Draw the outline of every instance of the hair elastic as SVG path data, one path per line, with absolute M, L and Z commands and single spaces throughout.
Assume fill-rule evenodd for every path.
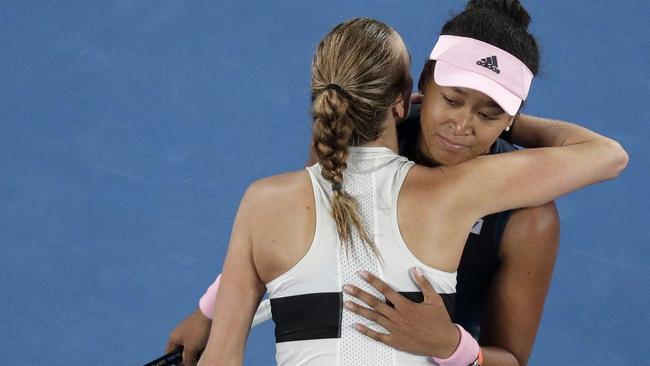
M 330 83 L 325 86 L 324 90 L 333 90 L 337 91 L 340 95 L 347 99 L 351 99 L 351 95 L 346 91 L 339 85 L 335 83 Z
M 341 86 L 335 83 L 329 83 L 325 88 L 325 90 L 335 90 L 339 92 L 343 92 L 343 90 Z
M 340 183 L 332 183 L 332 191 L 337 192 L 335 191 L 340 191 L 342 188 L 342 184 Z

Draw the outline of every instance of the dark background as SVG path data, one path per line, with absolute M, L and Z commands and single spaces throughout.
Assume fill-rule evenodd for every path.
M 303 167 L 306 158 L 311 124 L 308 116 L 310 61 L 317 41 L 335 24 L 355 16 L 370 16 L 386 21 L 401 33 L 413 55 L 413 72 L 416 79 L 445 19 L 462 8 L 461 1 L 362 1 L 42 1 L 0 1 L 0 343 L 0 363 L 8 365 L 139 365 L 163 353 L 169 331 L 197 306 L 197 300 L 221 268 L 237 203 L 248 184 L 257 178 Z M 532 30 L 542 46 L 542 72 L 535 82 L 524 112 L 578 122 L 622 142 L 631 156 L 629 167 L 618 180 L 590 187 L 558 201 L 562 220 L 561 252 L 530 365 L 631 365 L 646 362 L 650 320 L 648 202 L 650 115 L 649 7 L 645 1 L 553 1 L 524 1 L 533 16 Z M 246 364 L 266 365 L 274 363 L 273 325 L 269 322 L 251 332 Z

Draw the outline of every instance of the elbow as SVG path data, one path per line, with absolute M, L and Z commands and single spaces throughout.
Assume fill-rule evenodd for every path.
M 629 156 L 628 154 L 619 142 L 611 139 L 606 140 L 606 146 L 608 159 L 610 163 L 608 167 L 608 178 L 613 179 L 617 178 L 627 166 L 629 161 Z

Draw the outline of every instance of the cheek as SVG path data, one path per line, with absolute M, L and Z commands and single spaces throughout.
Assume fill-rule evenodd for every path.
M 420 120 L 421 126 L 422 131 L 426 133 L 433 131 L 440 125 L 442 120 L 440 114 L 441 109 L 436 106 L 434 102 L 426 102 L 422 104 Z
M 477 153 L 481 154 L 487 152 L 492 145 L 498 138 L 505 127 L 501 128 L 500 124 L 499 126 L 486 128 L 482 129 L 477 132 L 477 142 L 476 149 Z

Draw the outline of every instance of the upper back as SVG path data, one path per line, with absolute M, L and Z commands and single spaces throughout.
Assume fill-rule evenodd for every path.
M 262 281 L 267 282 L 284 272 L 307 252 L 313 238 L 315 227 L 315 208 L 313 192 L 309 174 L 304 170 L 266 178 L 255 182 L 249 190 L 255 203 L 250 234 L 253 244 L 253 253 L 255 266 Z
M 434 268 L 435 261 L 426 259 L 436 257 L 436 246 L 432 245 L 440 235 L 427 239 L 428 234 L 444 228 L 418 224 L 439 214 L 445 202 L 429 201 L 436 190 L 431 183 L 438 171 L 416 165 L 384 147 L 366 147 L 361 148 L 350 148 L 348 167 L 345 172 L 343 189 L 354 197 L 358 205 L 358 210 L 366 228 L 374 240 L 380 256 L 377 260 L 378 270 L 401 269 L 405 264 L 397 259 L 405 255 L 416 264 Z M 332 219 L 330 202 L 333 194 L 330 183 L 320 174 L 320 166 L 317 164 L 304 170 L 264 179 L 254 184 L 256 205 L 252 237 L 254 246 L 255 265 L 263 282 L 267 283 L 293 268 L 317 244 L 327 241 L 330 248 L 345 247 L 338 237 L 335 223 Z M 349 253 L 353 258 L 365 255 L 376 256 L 355 234 L 343 255 Z M 413 255 L 413 246 L 410 239 L 421 245 L 423 255 Z M 442 217 L 431 222 L 443 221 Z
M 397 351 L 387 346 L 374 342 L 354 331 L 353 324 L 365 321 L 351 312 L 342 311 L 342 302 L 351 299 L 341 292 L 343 284 L 353 284 L 377 296 L 381 296 L 359 277 L 359 270 L 367 270 L 378 275 L 396 290 L 417 299 L 419 290 L 409 275 L 409 269 L 415 266 L 420 267 L 435 289 L 451 302 L 455 289 L 456 273 L 440 271 L 421 262 L 403 241 L 398 223 L 397 202 L 403 183 L 413 163 L 385 148 L 351 148 L 344 177 L 343 189 L 357 200 L 360 215 L 368 232 L 376 245 L 379 257 L 366 247 L 354 231 L 348 250 L 339 239 L 335 223 L 331 216 L 332 184 L 322 177 L 319 164 L 308 168 L 313 200 L 309 214 L 298 202 L 290 205 L 279 203 L 291 197 L 278 195 L 264 205 L 268 207 L 264 215 L 276 224 L 285 224 L 284 230 L 304 231 L 299 225 L 311 228 L 311 235 L 302 235 L 311 239 L 299 244 L 272 241 L 280 237 L 292 238 L 272 228 L 273 239 L 260 237 L 261 230 L 254 240 L 256 266 L 262 269 L 260 276 L 266 285 L 276 326 L 277 357 L 279 365 L 292 365 L 309 353 L 310 357 L 328 360 L 325 365 L 340 359 L 342 365 L 360 355 L 372 365 L 414 364 L 427 364 L 424 357 Z M 310 201 L 301 196 L 302 205 Z M 281 220 L 270 216 L 284 216 Z M 305 189 L 303 181 L 298 187 Z M 301 215 L 310 217 L 297 218 Z

